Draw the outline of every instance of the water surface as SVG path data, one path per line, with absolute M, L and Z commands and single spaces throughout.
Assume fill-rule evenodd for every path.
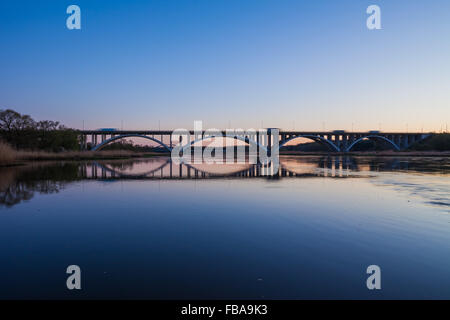
M 155 299 L 216 298 L 236 299 L 375 298 L 450 298 L 450 162 L 448 158 L 366 157 L 285 157 L 281 158 L 281 168 L 275 177 L 261 176 L 261 169 L 244 163 L 229 165 L 175 165 L 166 158 L 88 162 L 42 163 L 0 169 L 0 298 L 151 298 Z M 73 264 L 80 265 L 82 272 L 82 291 L 66 290 L 66 267 Z M 382 290 L 372 292 L 366 288 L 366 267 L 373 264 L 380 265 L 382 274 Z

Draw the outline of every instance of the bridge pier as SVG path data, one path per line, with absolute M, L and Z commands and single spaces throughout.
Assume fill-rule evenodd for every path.
M 266 145 L 267 151 L 267 156 L 270 157 L 271 155 L 272 138 L 271 131 L 272 129 L 270 128 L 268 129 L 267 130 L 267 147 Z
M 87 150 L 87 136 L 83 134 L 81 136 L 80 134 L 79 140 L 80 144 L 80 148 L 82 151 Z
M 408 135 L 402 135 L 401 138 L 401 147 L 402 149 L 406 149 L 408 146 Z

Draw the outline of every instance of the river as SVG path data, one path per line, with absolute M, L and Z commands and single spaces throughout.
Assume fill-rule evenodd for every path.
M 214 165 L 203 164 L 177 165 L 165 157 L 91 162 L 41 162 L 0 169 L 0 299 L 87 299 L 110 298 L 179 299 L 325 299 L 333 298 L 380 299 L 450 298 L 450 158 L 294 156 L 281 156 L 279 174 L 266 177 L 255 167 L 248 164 Z M 66 269 L 70 264 L 81 267 L 82 290 L 68 290 Z M 367 290 L 368 265 L 378 265 L 381 271 L 381 290 Z

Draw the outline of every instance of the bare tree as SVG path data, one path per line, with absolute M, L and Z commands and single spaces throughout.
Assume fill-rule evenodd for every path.
M 45 121 L 39 121 L 37 124 L 37 128 L 38 130 L 47 131 L 57 130 L 60 122 L 48 120 L 43 120 Z
M 14 129 L 15 124 L 17 120 L 21 118 L 21 115 L 17 112 L 13 110 L 9 109 L 5 110 L 0 110 L 0 130 L 9 132 Z

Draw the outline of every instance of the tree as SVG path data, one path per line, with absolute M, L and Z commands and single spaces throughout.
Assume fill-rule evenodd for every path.
M 42 121 L 37 122 L 37 130 L 46 131 L 50 131 L 57 130 L 59 125 L 59 122 L 55 121 L 46 120 Z
M 0 110 L 0 130 L 8 132 L 12 130 L 13 130 L 14 126 L 17 121 L 21 116 L 19 113 L 13 110 L 9 109 L 5 110 Z
M 76 131 L 61 125 L 58 121 L 45 120 L 37 122 L 28 115 L 23 115 L 11 109 L 0 110 L 0 136 L 16 148 L 27 149 L 35 149 L 52 151 L 71 150 L 76 150 L 79 148 L 78 135 Z

